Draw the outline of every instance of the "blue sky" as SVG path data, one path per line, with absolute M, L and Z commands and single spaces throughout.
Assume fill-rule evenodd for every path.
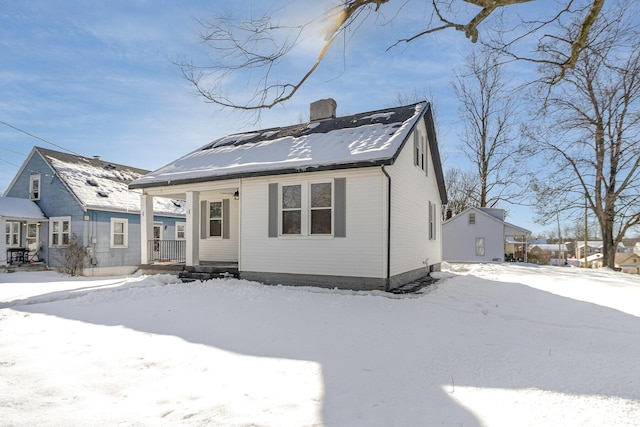
M 419 28 L 421 14 L 416 14 L 416 8 L 406 7 L 398 12 L 384 4 L 382 19 L 370 20 L 355 33 L 347 33 L 347 43 L 338 42 L 330 50 L 324 62 L 293 100 L 263 113 L 258 124 L 242 113 L 217 108 L 195 95 L 172 61 L 185 58 L 202 59 L 206 53 L 197 42 L 198 19 L 206 20 L 221 12 L 233 12 L 237 15 L 259 15 L 258 7 L 286 5 L 290 20 L 304 19 L 320 11 L 323 2 L 301 1 L 266 2 L 262 1 L 116 1 L 98 2 L 62 0 L 34 1 L 0 0 L 0 120 L 84 156 L 98 155 L 107 160 L 153 170 L 210 141 L 230 133 L 259 128 L 292 124 L 308 118 L 309 102 L 332 96 L 338 103 L 338 116 L 397 105 L 398 94 L 431 94 L 436 109 L 440 148 L 445 168 L 459 166 L 457 101 L 451 88 L 452 73 L 472 47 L 462 34 L 449 31 L 420 39 L 409 45 L 385 51 L 398 37 L 410 35 L 412 29 Z M 34 145 L 60 149 L 0 123 L 0 192 L 4 191 Z M 311 33 L 304 41 L 288 71 L 297 79 L 305 66 L 313 62 L 322 34 Z M 536 232 L 546 229 L 532 222 L 533 212 L 529 209 L 502 206 L 510 211 L 509 221 Z M 248 89 L 239 82 L 228 87 L 230 93 L 242 93 Z

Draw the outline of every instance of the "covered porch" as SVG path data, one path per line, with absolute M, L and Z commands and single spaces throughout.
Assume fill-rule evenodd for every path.
M 144 189 L 141 198 L 141 215 L 140 219 L 141 241 L 141 259 L 144 269 L 167 269 L 176 271 L 213 272 L 217 269 L 224 269 L 237 272 L 239 259 L 239 242 L 240 184 L 238 180 L 198 185 L 163 187 Z M 175 238 L 159 239 L 154 230 L 154 216 L 159 214 L 153 210 L 154 198 L 170 199 L 184 205 L 185 221 L 176 230 Z

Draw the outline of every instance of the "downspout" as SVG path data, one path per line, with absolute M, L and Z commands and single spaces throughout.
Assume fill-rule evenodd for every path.
M 382 165 L 381 169 L 384 175 L 387 177 L 388 181 L 387 209 L 387 267 L 385 283 L 385 291 L 389 291 L 390 287 L 390 278 L 391 246 L 391 178 L 385 169 L 384 165 Z

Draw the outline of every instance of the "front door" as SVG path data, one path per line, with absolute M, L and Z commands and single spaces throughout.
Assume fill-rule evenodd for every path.
M 154 223 L 153 230 L 153 238 L 154 242 L 153 247 L 153 260 L 160 260 L 160 241 L 162 240 L 163 228 L 163 223 Z
M 26 246 L 29 252 L 29 260 L 38 261 L 40 256 L 39 252 L 40 248 L 39 237 L 39 223 L 27 223 Z

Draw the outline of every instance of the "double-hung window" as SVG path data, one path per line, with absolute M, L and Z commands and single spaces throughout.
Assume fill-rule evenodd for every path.
M 332 184 L 328 182 L 326 183 L 316 183 L 310 185 L 310 234 L 332 234 Z
M 330 236 L 338 238 L 346 238 L 346 199 L 346 178 L 341 177 L 326 181 L 305 181 L 298 183 L 288 184 L 269 183 L 268 208 L 268 237 L 275 238 L 282 236 Z
M 209 210 L 208 214 L 209 230 L 208 237 L 222 237 L 222 228 L 223 216 L 222 201 L 213 201 L 209 203 Z
M 436 204 L 429 201 L 428 214 L 429 240 L 433 240 L 436 239 L 436 231 L 435 227 L 436 215 Z
M 282 185 L 281 190 L 281 235 L 332 235 L 332 217 L 333 205 L 332 186 L 331 182 L 288 185 Z
M 49 220 L 50 228 L 50 246 L 56 247 L 57 246 L 68 246 L 70 239 L 70 217 L 54 217 Z
M 111 248 L 128 248 L 128 220 L 121 218 L 111 218 Z
M 10 221 L 5 222 L 6 230 L 6 247 L 15 247 L 19 246 L 20 242 L 20 222 Z
M 186 235 L 186 223 L 184 222 L 176 222 L 175 225 L 175 239 L 178 240 L 184 240 Z
M 282 235 L 300 235 L 302 230 L 302 186 L 298 184 L 299 185 L 282 185 Z
M 414 157 L 414 165 L 424 171 L 425 175 L 428 175 L 428 161 L 427 144 L 425 135 L 417 129 L 413 133 Z
M 41 175 L 39 174 L 32 174 L 34 175 L 30 175 L 29 196 L 30 200 L 39 200 L 40 198 L 40 189 Z

